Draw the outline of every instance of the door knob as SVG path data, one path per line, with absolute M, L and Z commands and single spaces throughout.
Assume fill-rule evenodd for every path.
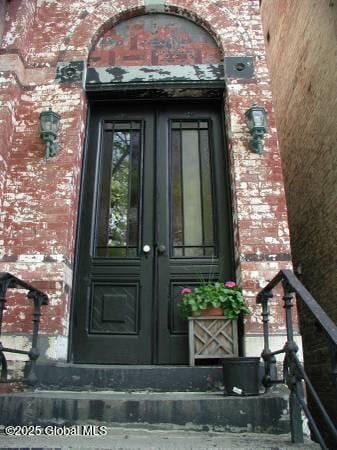
M 151 251 L 151 247 L 150 246 L 146 244 L 146 245 L 143 246 L 143 251 L 146 255 L 147 254 Z
M 165 245 L 162 244 L 158 246 L 158 253 L 163 255 L 165 253 L 166 249 Z

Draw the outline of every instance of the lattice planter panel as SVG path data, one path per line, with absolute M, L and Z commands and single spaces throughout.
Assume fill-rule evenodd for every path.
M 190 365 L 194 367 L 196 359 L 202 359 L 221 358 L 238 356 L 238 329 L 237 320 L 229 319 L 223 316 L 199 316 L 197 317 L 189 317 L 189 343 Z

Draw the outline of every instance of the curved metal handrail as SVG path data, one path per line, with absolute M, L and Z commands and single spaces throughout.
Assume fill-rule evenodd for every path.
M 28 291 L 26 297 L 33 300 L 33 312 L 32 317 L 33 324 L 31 349 L 28 351 L 5 347 L 0 343 L 0 382 L 8 382 L 8 373 L 7 362 L 5 352 L 27 355 L 30 359 L 26 364 L 25 373 L 27 381 L 31 384 L 35 383 L 37 379 L 35 372 L 35 364 L 39 356 L 38 343 L 39 324 L 41 315 L 41 305 L 48 305 L 48 296 L 43 292 L 29 284 L 9 273 L 4 272 L 0 272 L 0 338 L 1 336 L 2 326 L 6 302 L 6 294 L 8 289 L 22 288 Z M 10 380 L 14 382 L 19 380 Z
M 288 270 L 281 270 L 259 293 L 257 297 L 257 303 L 261 303 L 264 294 L 273 290 L 282 280 L 286 280 L 292 288 L 292 292 L 296 293 L 299 297 L 306 305 L 312 314 L 313 314 L 323 330 L 333 343 L 337 346 L 337 327 L 335 324 L 325 312 L 310 293 L 292 271 L 287 269 Z
M 303 437 L 301 413 L 301 408 L 307 417 L 313 433 L 323 449 L 328 449 L 324 439 L 305 401 L 303 382 L 305 382 L 308 390 L 320 413 L 333 439 L 337 440 L 337 429 L 327 413 L 304 368 L 297 356 L 298 347 L 294 341 L 292 316 L 293 298 L 294 293 L 301 302 L 303 302 L 319 324 L 329 342 L 332 353 L 332 375 L 337 388 L 337 327 L 309 292 L 291 270 L 282 270 L 257 294 L 257 303 L 262 305 L 262 309 L 264 340 L 264 348 L 261 356 L 264 360 L 265 372 L 263 383 L 267 391 L 275 383 L 286 383 L 290 391 L 290 419 L 292 442 L 303 442 Z M 269 347 L 269 301 L 273 296 L 273 289 L 281 283 L 284 291 L 283 298 L 284 302 L 287 336 L 287 341 L 282 349 L 272 352 Z M 277 371 L 271 369 L 276 363 L 275 355 L 285 353 L 283 379 L 273 379 L 272 374 Z

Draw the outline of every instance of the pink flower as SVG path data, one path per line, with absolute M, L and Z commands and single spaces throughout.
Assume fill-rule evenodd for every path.
M 181 292 L 182 295 L 184 295 L 192 293 L 192 290 L 188 288 L 183 288 Z
M 233 281 L 227 281 L 225 284 L 226 287 L 230 288 L 234 288 L 236 285 L 237 284 Z

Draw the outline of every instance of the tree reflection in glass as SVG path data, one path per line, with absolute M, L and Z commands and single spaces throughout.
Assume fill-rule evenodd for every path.
M 99 206 L 97 218 L 96 256 L 137 256 L 138 252 L 139 218 L 140 186 L 141 146 L 141 122 L 133 121 L 131 122 L 106 122 L 105 127 L 105 133 L 103 143 L 100 173 L 100 181 Z
M 130 150 L 130 131 L 119 131 L 114 133 L 113 138 L 112 168 L 111 191 L 111 195 L 109 221 L 109 237 L 108 246 L 126 246 L 127 244 L 128 207 L 129 199 L 129 172 Z
M 117 252 L 110 252 L 111 255 L 126 256 L 136 256 L 138 243 L 138 223 L 140 183 L 140 130 L 135 129 L 121 130 L 116 127 L 113 137 L 112 164 L 111 187 L 110 209 L 109 216 L 109 237 L 108 246 L 121 249 Z

